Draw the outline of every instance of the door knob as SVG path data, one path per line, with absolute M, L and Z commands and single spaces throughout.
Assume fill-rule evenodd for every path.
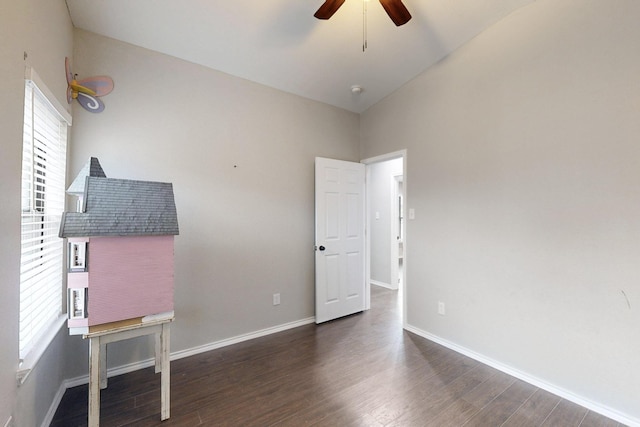
M 320 245 L 318 249 L 321 251 L 324 251 L 326 248 L 325 247 L 321 245 L 321 247 Z

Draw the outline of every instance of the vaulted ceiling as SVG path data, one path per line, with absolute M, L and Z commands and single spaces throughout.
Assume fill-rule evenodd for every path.
M 313 17 L 314 12 L 323 4 L 321 0 L 66 0 L 74 25 L 79 28 L 176 57 L 255 82 L 355 112 L 362 112 L 465 43 L 509 14 L 536 0 L 402 0 L 413 17 L 406 25 L 396 27 L 377 0 L 347 0 L 329 20 L 321 21 Z M 363 87 L 362 93 L 355 93 L 350 89 L 356 85 Z

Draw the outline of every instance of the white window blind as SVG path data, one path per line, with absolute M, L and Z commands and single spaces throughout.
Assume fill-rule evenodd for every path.
M 70 123 L 67 111 L 61 110 L 55 98 L 44 96 L 48 91 L 32 71 L 32 79 L 27 79 L 25 85 L 24 132 L 23 146 L 22 185 L 21 257 L 20 278 L 20 321 L 19 344 L 20 358 L 24 360 L 60 317 L 63 310 L 63 240 L 58 237 L 61 216 L 64 209 L 65 191 L 67 130 Z

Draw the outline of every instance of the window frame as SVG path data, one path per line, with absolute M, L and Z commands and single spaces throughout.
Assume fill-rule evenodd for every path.
M 65 261 L 63 239 L 57 237 L 57 231 L 65 205 L 67 147 L 69 138 L 69 129 L 72 124 L 71 116 L 44 83 L 32 67 L 27 67 L 25 71 L 24 89 L 25 93 L 22 158 L 23 162 L 21 181 L 21 238 L 19 332 L 19 353 L 20 361 L 17 375 L 19 383 L 23 383 L 29 373 L 37 363 L 64 323 L 66 307 L 64 288 Z M 41 322 L 36 333 L 27 333 L 29 339 L 25 341 L 25 321 L 23 313 L 27 292 L 24 288 L 26 274 L 24 264 L 27 258 L 24 247 L 28 245 L 25 234 L 34 223 L 26 223 L 26 218 L 41 215 L 43 228 L 49 232 L 34 233 L 42 237 L 35 247 L 44 252 L 51 251 L 49 264 L 53 271 L 47 279 L 50 289 L 59 288 L 47 300 L 47 306 L 51 308 L 45 320 Z M 49 150 L 56 150 L 55 154 L 57 170 L 54 174 L 54 154 L 47 156 L 45 151 L 41 149 L 42 144 L 49 144 L 47 137 L 36 138 L 33 126 L 54 125 L 60 128 L 53 144 L 47 146 Z M 46 276 L 46 261 L 42 261 L 35 269 L 37 275 Z M 56 193 L 55 202 L 43 195 L 47 188 Z M 45 153 L 40 158 L 34 147 L 37 143 L 40 147 L 39 153 Z M 50 245 L 55 249 L 44 249 L 44 245 Z M 38 178 L 35 169 L 40 169 L 40 178 Z M 51 217 L 52 221 L 47 222 L 44 217 Z M 56 301 L 56 307 L 51 307 L 52 301 Z M 43 109 L 45 117 L 37 111 Z M 55 235 L 51 235 L 55 227 Z M 35 122 L 39 117 L 41 122 Z M 45 258 L 40 254 L 39 259 Z M 32 285 L 32 289 L 38 288 Z

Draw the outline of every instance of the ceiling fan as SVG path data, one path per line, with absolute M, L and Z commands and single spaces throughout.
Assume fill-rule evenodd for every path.
M 411 15 L 401 0 L 379 0 L 388 15 L 397 27 L 405 24 L 411 19 Z M 325 0 L 325 1 L 316 12 L 314 16 L 319 19 L 327 20 L 341 7 L 345 0 Z

